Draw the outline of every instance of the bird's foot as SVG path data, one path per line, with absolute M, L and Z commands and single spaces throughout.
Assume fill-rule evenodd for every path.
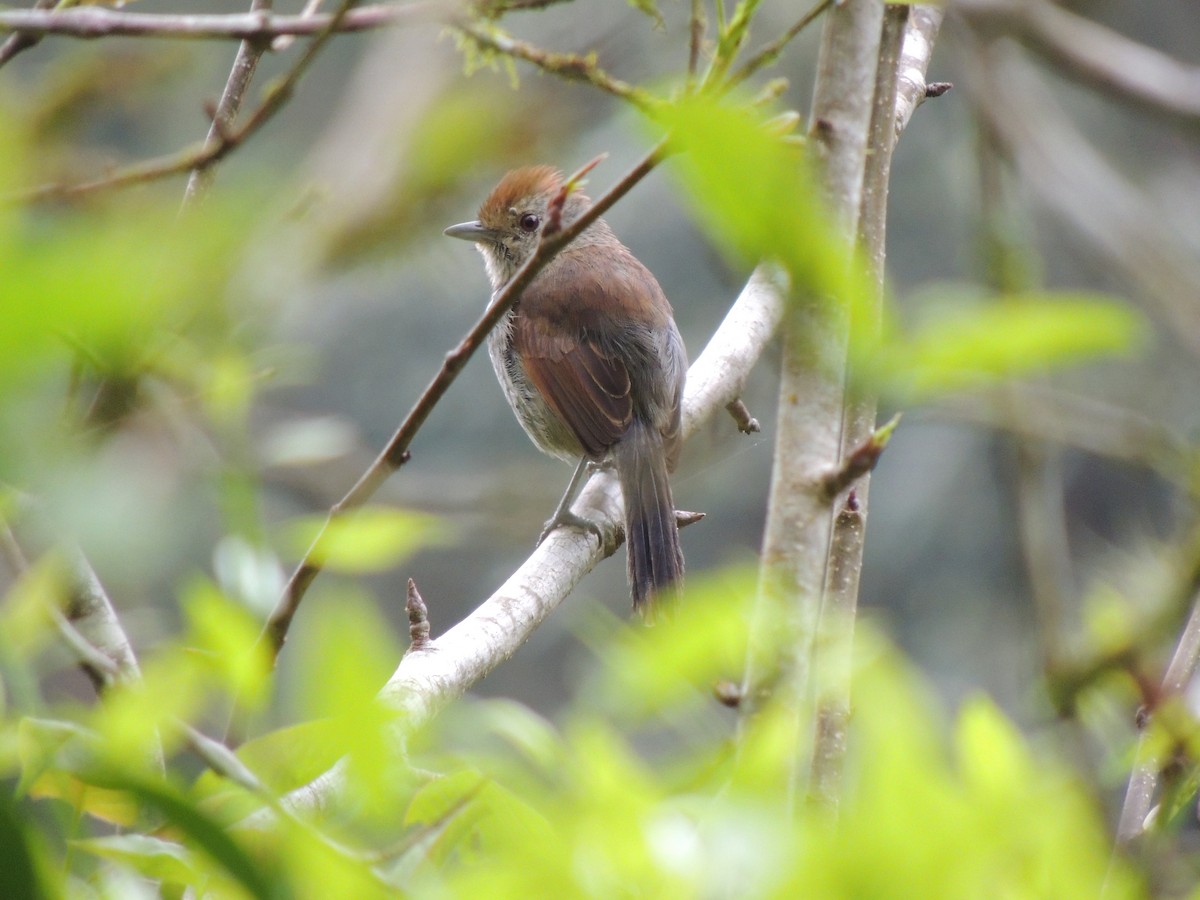
M 568 509 L 560 509 L 546 522 L 537 542 L 537 547 L 543 543 L 552 531 L 562 526 L 574 527 L 594 534 L 602 547 L 604 543 L 603 532 L 599 524 L 592 520 L 577 514 Z

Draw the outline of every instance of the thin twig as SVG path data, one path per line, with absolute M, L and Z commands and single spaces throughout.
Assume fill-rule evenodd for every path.
M 741 398 L 738 398 L 728 404 L 726 408 L 736 423 L 739 431 L 745 434 L 761 433 L 761 426 L 757 419 L 752 416 Z
M 446 3 L 430 0 L 426 2 L 369 5 L 343 16 L 337 13 L 312 16 L 251 13 L 235 14 L 159 14 L 128 12 L 97 6 L 88 6 L 65 10 L 0 10 L 0 32 L 10 31 L 42 36 L 51 35 L 87 39 L 121 36 L 192 40 L 245 40 L 268 41 L 283 35 L 320 35 L 330 30 L 341 33 L 374 30 L 401 22 L 436 22 L 446 14 Z
M 692 0 L 691 11 L 689 22 L 689 50 L 687 74 L 687 84 L 689 94 L 694 86 L 703 47 L 704 38 L 707 28 L 707 23 L 704 11 L 703 0 Z
M 1127 844 L 1140 836 L 1145 830 L 1154 794 L 1161 771 L 1161 760 L 1150 752 L 1146 735 L 1150 716 L 1139 716 L 1142 733 L 1139 739 L 1133 768 L 1118 823 L 1117 832 L 1118 845 Z M 1192 680 L 1200 663 L 1200 597 L 1197 597 L 1186 625 L 1182 633 L 1163 680 L 1160 698 L 1180 696 Z
M 230 132 L 239 114 L 243 98 L 261 57 L 270 44 L 260 40 L 243 40 L 239 47 L 219 103 L 213 113 L 210 129 L 204 144 L 209 145 L 219 141 Z M 215 176 L 215 166 L 209 165 L 201 168 L 194 168 L 189 177 L 184 196 L 183 204 L 185 208 L 202 200 Z M 251 0 L 250 14 L 264 14 L 270 11 L 273 0 Z
M 270 44 L 270 49 L 275 52 L 281 52 L 289 48 L 295 42 L 295 35 L 283 35 L 273 39 Z M 305 5 L 300 14 L 300 18 L 314 18 L 319 12 L 323 0 L 307 0 Z
M 628 101 L 643 110 L 652 109 L 656 104 L 655 99 L 642 89 L 614 77 L 599 66 L 594 54 L 583 55 L 549 51 L 512 37 L 496 29 L 468 19 L 459 19 L 452 27 L 481 47 L 531 64 L 547 72 L 567 80 L 587 83 L 617 97 Z
M 190 171 L 200 171 L 220 161 L 255 133 L 289 101 L 298 83 L 328 40 L 338 32 L 343 20 L 352 10 L 355 0 L 344 0 L 332 16 L 319 17 L 324 26 L 307 46 L 304 52 L 282 78 L 268 86 L 261 104 L 239 129 L 225 132 L 219 128 L 200 147 L 141 162 L 119 170 L 103 178 L 73 185 L 51 184 L 9 195 L 0 202 L 31 202 L 48 199 L 79 196 L 100 190 L 147 182 Z M 270 34 L 250 31 L 244 37 L 249 40 L 264 40 Z M 99 10 L 88 6 L 85 10 Z
M 578 219 L 557 233 L 544 233 L 537 250 L 505 286 L 495 294 L 488 308 L 459 344 L 447 354 L 439 370 L 426 387 L 378 457 L 345 496 L 330 509 L 326 521 L 288 582 L 279 602 L 267 621 L 261 640 L 266 640 L 272 660 L 283 646 L 293 617 L 309 586 L 322 569 L 318 559 L 330 524 L 367 501 L 393 472 L 407 461 L 412 440 L 432 411 L 474 353 L 532 280 L 556 254 L 596 220 L 654 168 L 663 155 L 663 144 L 659 144 Z
M 820 0 L 806 14 L 778 37 L 757 51 L 736 70 L 731 74 L 727 82 L 728 87 L 733 87 L 741 83 L 761 69 L 775 63 L 788 43 L 804 30 L 833 4 L 833 0 Z
M 9 35 L 0 46 L 0 68 L 7 63 L 18 54 L 38 44 L 42 40 L 40 35 L 23 32 L 17 32 Z M 32 8 L 36 10 L 46 10 L 52 8 L 57 0 L 36 0 Z

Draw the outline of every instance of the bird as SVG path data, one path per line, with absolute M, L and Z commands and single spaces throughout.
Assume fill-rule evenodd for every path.
M 655 277 L 616 236 L 603 219 L 595 220 L 546 264 L 487 338 L 489 356 L 504 393 L 524 431 L 541 451 L 567 461 L 579 461 L 567 491 L 542 533 L 539 543 L 557 526 L 576 526 L 602 536 L 597 524 L 569 510 L 585 472 L 598 466 L 615 466 L 623 497 L 630 591 L 634 609 L 652 622 L 663 600 L 675 601 L 681 589 L 684 563 L 669 478 L 681 451 L 681 407 L 687 368 L 686 351 L 667 298 Z M 479 207 L 477 219 L 445 228 L 445 235 L 473 242 L 482 256 L 494 296 L 537 250 L 555 201 L 561 203 L 561 227 L 567 227 L 591 207 L 591 199 L 575 189 L 562 198 L 564 177 L 555 167 L 542 165 L 517 168 L 505 174 Z

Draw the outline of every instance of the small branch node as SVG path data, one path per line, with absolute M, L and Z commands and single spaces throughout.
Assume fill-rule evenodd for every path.
M 693 511 L 679 510 L 675 510 L 676 523 L 678 528 L 683 528 L 696 523 L 706 518 L 706 513 Z
M 739 431 L 747 435 L 761 432 L 761 426 L 758 420 L 752 416 L 741 398 L 737 398 L 729 403 L 726 408 L 736 423 Z
M 410 651 L 420 651 L 426 649 L 430 643 L 430 626 L 427 607 L 416 586 L 414 580 L 410 578 L 407 583 L 407 590 L 406 609 L 409 621 L 410 641 Z
M 926 85 L 924 94 L 926 98 L 934 98 L 939 97 L 948 92 L 953 88 L 953 84 L 949 82 L 933 82 Z
M 878 429 L 865 441 L 849 453 L 842 461 L 839 467 L 827 473 L 822 479 L 822 489 L 827 499 L 831 500 L 859 479 L 873 470 L 877 464 L 899 420 L 899 414 Z M 857 508 L 857 498 L 847 497 L 847 507 L 853 502 L 853 508 Z
M 722 705 L 735 710 L 740 707 L 744 698 L 743 688 L 740 684 L 727 680 L 722 680 L 713 685 L 713 693 L 716 700 Z

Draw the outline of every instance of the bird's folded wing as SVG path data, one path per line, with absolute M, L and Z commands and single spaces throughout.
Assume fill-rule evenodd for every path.
M 587 338 L 563 333 L 537 315 L 528 315 L 520 311 L 514 323 L 514 348 L 521 357 L 529 377 L 549 405 L 574 433 L 587 454 L 593 457 L 600 457 L 627 432 L 632 419 L 633 408 L 630 377 L 625 365 Z

